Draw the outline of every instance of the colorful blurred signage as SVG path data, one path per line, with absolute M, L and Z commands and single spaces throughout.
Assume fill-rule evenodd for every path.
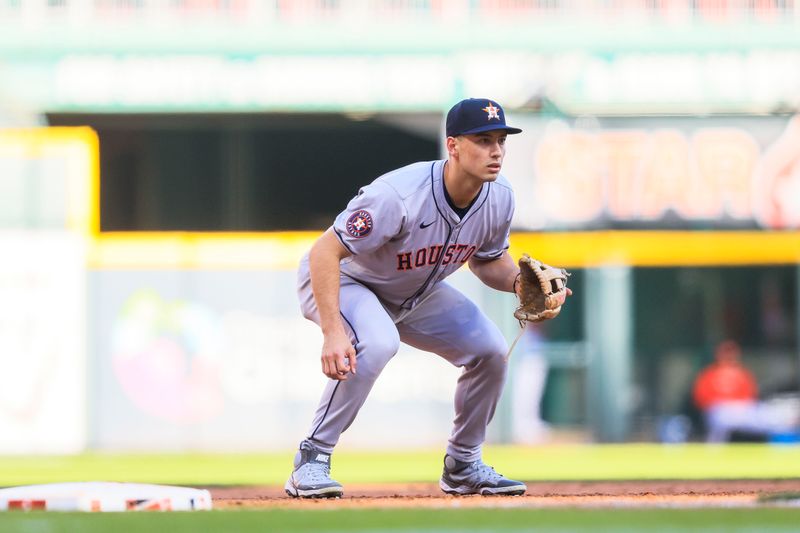
M 527 122 L 532 133 L 528 139 L 514 139 L 510 146 L 506 169 L 517 190 L 516 224 L 522 229 L 651 228 L 752 228 L 783 229 L 800 227 L 800 115 L 787 119 L 751 119 L 734 126 L 701 119 L 684 119 L 674 126 L 675 121 L 650 118 L 617 123 L 569 124 L 565 121 L 533 119 Z M 761 142 L 768 130 L 774 131 L 777 125 L 784 130 L 771 139 Z

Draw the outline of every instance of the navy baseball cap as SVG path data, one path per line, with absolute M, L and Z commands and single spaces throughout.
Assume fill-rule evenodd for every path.
M 451 137 L 468 134 L 472 134 L 495 130 L 504 130 L 509 134 L 516 134 L 521 133 L 522 129 L 507 126 L 505 120 L 505 114 L 501 106 L 493 100 L 480 98 L 469 98 L 461 101 L 454 105 L 447 114 L 446 123 L 446 136 Z

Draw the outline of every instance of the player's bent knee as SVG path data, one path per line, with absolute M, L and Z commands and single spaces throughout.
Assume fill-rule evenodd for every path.
M 400 342 L 399 335 L 388 333 L 379 337 L 364 339 L 360 345 L 357 372 L 364 377 L 376 377 L 388 362 L 398 351 Z
M 485 335 L 482 350 L 485 357 L 492 359 L 504 359 L 507 353 L 508 345 L 503 337 L 499 333 L 496 335 Z
M 499 335 L 486 335 L 478 345 L 473 346 L 478 360 L 482 363 L 491 367 L 495 367 L 500 371 L 504 371 L 506 364 L 506 358 L 508 346 L 504 339 Z
M 398 351 L 400 343 L 399 334 L 396 332 L 390 333 L 386 333 L 369 340 L 369 350 L 384 355 L 387 361 Z

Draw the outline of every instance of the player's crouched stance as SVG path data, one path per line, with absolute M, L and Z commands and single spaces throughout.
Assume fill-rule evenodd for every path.
M 522 495 L 527 485 L 502 476 L 481 460 L 481 449 L 506 377 L 508 345 L 498 328 L 470 299 L 442 280 L 465 264 L 488 287 L 517 294 L 525 302 L 526 265 L 522 272 L 507 251 L 514 201 L 510 184 L 500 175 L 507 135 L 522 131 L 506 125 L 504 112 L 496 102 L 486 99 L 467 99 L 456 104 L 447 114 L 446 131 L 447 160 L 414 163 L 382 176 L 360 190 L 303 259 L 298 272 L 298 294 L 304 316 L 320 326 L 324 338 L 321 357 L 322 371 L 329 379 L 307 436 L 301 443 L 285 488 L 289 496 L 311 498 L 343 496 L 342 486 L 330 477 L 331 455 L 342 433 L 351 425 L 381 371 L 398 350 L 400 342 L 437 355 L 463 369 L 456 386 L 454 426 L 446 450 L 440 488 L 448 494 Z M 545 313 L 529 312 L 524 317 L 552 318 L 558 312 L 548 309 Z M 564 295 L 545 300 L 561 306 Z

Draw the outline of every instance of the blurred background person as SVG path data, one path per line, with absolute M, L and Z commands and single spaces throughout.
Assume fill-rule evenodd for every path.
M 696 407 L 703 413 L 707 430 L 706 441 L 711 442 L 728 442 L 734 432 L 741 432 L 764 437 L 769 433 L 769 425 L 764 415 L 765 414 L 758 400 L 758 387 L 754 374 L 742 364 L 740 346 L 732 340 L 722 341 L 716 348 L 713 362 L 701 371 L 694 382 L 693 397 Z

